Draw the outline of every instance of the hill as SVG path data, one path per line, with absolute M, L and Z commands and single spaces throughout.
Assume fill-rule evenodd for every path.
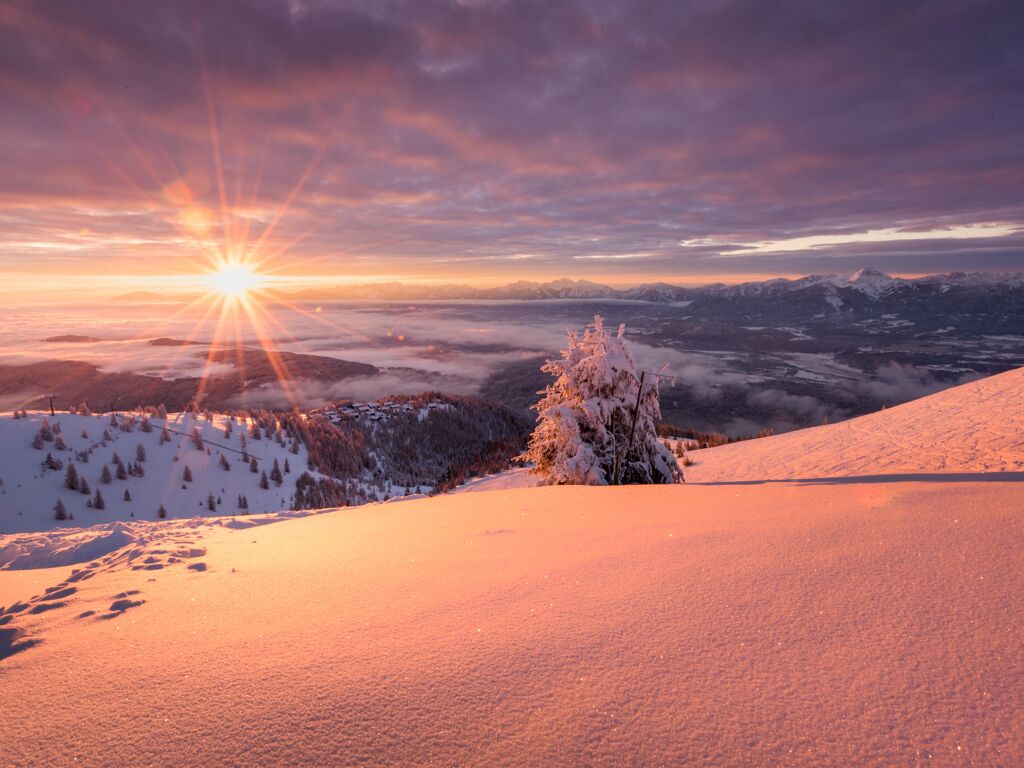
M 193 356 L 197 365 L 208 372 L 207 376 L 183 376 L 169 379 L 159 375 L 104 370 L 99 366 L 80 360 L 48 360 L 25 364 L 0 365 L 0 395 L 24 408 L 44 408 L 51 394 L 56 403 L 65 407 L 87 403 L 93 408 L 131 408 L 141 404 L 161 403 L 171 410 L 183 410 L 201 396 L 203 407 L 222 410 L 240 406 L 249 407 L 280 406 L 288 402 L 281 389 L 281 378 L 285 379 L 290 387 L 300 389 L 306 384 L 334 383 L 352 378 L 377 376 L 381 371 L 372 365 L 324 356 L 249 348 L 220 347 L 177 339 L 157 338 L 147 342 L 153 346 L 195 346 Z
M 17 420 L 5 415 L 0 421 L 0 443 L 5 458 L 0 473 L 0 534 L 60 528 L 77 528 L 118 521 L 155 520 L 162 505 L 168 519 L 278 511 L 291 506 L 296 476 L 307 470 L 308 452 L 303 442 L 275 441 L 273 432 L 252 433 L 250 420 L 217 414 L 207 418 L 187 413 L 143 418 L 134 414 L 107 415 L 49 414 L 35 412 Z M 282 472 L 282 482 L 260 487 L 263 472 L 271 473 L 275 460 Z M 87 493 L 67 488 L 68 467 L 73 467 L 76 478 L 86 480 Z M 54 507 L 60 500 L 69 519 L 56 521 Z M 32 444 L 45 427 L 52 438 Z M 103 509 L 92 504 L 97 490 L 103 498 Z M 248 509 L 239 508 L 240 495 L 247 497 Z M 116 456 L 126 470 L 119 478 Z M 255 460 L 258 472 L 251 472 L 251 460 Z M 212 494 L 215 509 L 206 504 Z M 191 480 L 184 480 L 186 466 Z M 198 431 L 199 443 L 192 437 Z
M 693 452 L 694 465 L 686 470 L 690 482 L 724 482 L 805 479 L 825 479 L 947 473 L 1018 473 L 1024 478 L 1024 407 L 1024 367 L 959 386 L 923 398 L 832 425 L 819 426 L 762 439 Z
M 1024 752 L 1017 725 L 1024 716 L 1024 644 L 1014 617 L 1024 612 L 1024 530 L 1018 477 L 1009 471 L 964 473 L 957 457 L 973 434 L 975 467 L 1010 466 L 1020 458 L 1004 424 L 1018 424 L 1023 406 L 1017 372 L 875 415 L 844 443 L 830 426 L 778 438 L 774 437 L 707 451 L 706 472 L 720 460 L 718 480 L 675 486 L 509 488 L 366 506 L 283 520 L 277 515 L 129 524 L 118 530 L 131 544 L 94 550 L 78 565 L 0 575 L 0 670 L 4 685 L 0 763 L 51 765 L 73 754 L 82 764 L 445 765 L 1021 765 Z M 915 428 L 921 436 L 948 436 L 934 443 L 892 441 L 891 477 L 865 476 L 853 447 L 883 445 Z M 762 467 L 776 453 L 821 482 L 751 482 L 724 467 Z

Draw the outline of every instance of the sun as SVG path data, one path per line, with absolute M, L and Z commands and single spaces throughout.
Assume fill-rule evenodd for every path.
M 258 287 L 261 277 L 248 265 L 241 263 L 225 263 L 209 275 L 212 291 L 226 298 L 244 298 L 252 290 Z

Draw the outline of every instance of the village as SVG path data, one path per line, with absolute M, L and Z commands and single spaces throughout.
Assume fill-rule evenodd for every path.
M 327 405 L 307 412 L 310 417 L 321 416 L 335 424 L 350 421 L 384 422 L 396 416 L 417 414 L 420 420 L 432 411 L 447 409 L 449 405 L 440 401 L 432 401 L 417 403 L 388 400 L 386 401 L 364 402 L 344 401 Z

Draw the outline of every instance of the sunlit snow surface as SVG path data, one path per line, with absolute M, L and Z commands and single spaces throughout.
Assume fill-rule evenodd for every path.
M 898 424 L 898 409 L 865 418 L 864 452 L 895 441 L 903 452 L 876 471 L 839 463 L 853 441 L 813 438 L 833 428 L 797 433 L 817 448 L 788 447 L 789 435 L 696 454 L 687 486 L 510 488 L 346 509 L 237 531 L 216 520 L 152 523 L 148 537 L 85 564 L 50 571 L 50 587 L 23 594 L 2 615 L 0 764 L 161 765 L 949 765 L 1012 766 L 1024 764 L 1024 646 L 1018 617 L 1024 615 L 1023 488 L 1012 471 L 1021 449 L 1004 425 L 1023 409 L 1020 370 L 989 381 L 994 390 L 960 388 L 961 402 L 922 401 L 912 442 Z M 839 480 L 734 484 L 742 475 L 695 482 L 714 467 L 715 455 L 749 468 L 800 461 L 791 477 Z M 30 571 L 0 572 L 0 597 L 28 588 Z M 948 451 L 948 466 L 935 465 L 940 451 Z M 947 439 L 924 443 L 930 429 Z M 878 480 L 888 465 L 897 476 Z
M 971 479 L 971 475 L 996 473 L 988 479 L 1024 479 L 1024 369 L 1017 369 L 848 421 L 788 433 L 767 439 L 692 452 L 693 466 L 687 468 L 687 479 L 696 482 L 757 481 L 792 479 L 827 481 L 836 478 L 860 478 L 865 480 L 930 479 Z M 939 473 L 944 478 L 928 478 Z

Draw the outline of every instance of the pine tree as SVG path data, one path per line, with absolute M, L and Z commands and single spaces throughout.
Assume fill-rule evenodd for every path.
M 64 487 L 73 491 L 78 489 L 78 473 L 73 463 L 69 462 L 65 474 Z
M 146 462 L 146 452 L 144 447 L 141 443 L 136 446 L 136 462 Z
M 158 510 L 157 515 L 158 519 L 164 519 L 168 516 L 166 510 L 162 504 L 161 504 Z
M 249 466 L 250 472 L 255 473 L 259 471 L 257 462 L 256 458 L 251 458 L 249 462 Z
M 119 480 L 123 480 L 127 479 L 127 472 L 125 467 L 123 463 L 117 463 L 116 468 L 115 475 Z
M 162 429 L 159 440 L 160 445 L 170 441 L 171 437 L 166 424 L 165 424 Z
M 123 496 L 123 500 L 126 501 L 131 501 L 132 499 L 128 488 L 125 488 Z
M 54 506 L 55 518 L 56 520 L 63 521 L 69 519 L 65 507 L 60 499 L 58 499 L 56 505 Z
M 186 465 L 183 471 L 183 480 L 185 483 L 189 483 L 193 481 L 193 476 L 190 467 Z
M 94 496 L 93 501 L 93 508 L 101 510 L 105 509 L 105 501 L 99 489 L 97 489 Z
M 283 483 L 283 476 L 280 467 L 276 458 L 275 458 L 273 462 L 270 478 L 278 488 Z
M 84 495 L 88 495 L 91 493 L 91 489 L 87 480 L 84 476 L 79 476 L 78 487 L 79 492 Z
M 192 440 L 194 447 L 198 450 L 204 450 L 204 443 L 200 431 L 198 427 L 194 427 L 192 433 Z
M 270 488 L 269 483 L 266 472 L 267 471 L 263 471 L 259 483 L 259 487 L 265 490 Z
M 209 493 L 207 500 L 207 509 L 210 511 L 216 511 L 216 502 L 214 497 L 212 493 Z
M 291 470 L 289 462 L 287 458 L 285 458 L 284 467 L 284 473 L 288 475 L 291 471 Z
M 101 472 L 101 477 L 100 479 L 103 484 L 110 484 L 112 481 L 112 476 L 109 467 L 106 465 L 104 465 Z
M 219 461 L 221 468 L 225 471 L 230 471 L 231 467 L 230 464 L 222 452 L 219 455 Z
M 574 330 L 568 333 L 568 348 L 559 360 L 548 360 L 541 368 L 555 377 L 555 381 L 546 387 L 543 398 L 533 407 L 538 413 L 537 424 L 525 453 L 518 458 L 535 463 L 534 471 L 548 484 L 672 483 L 682 481 L 682 473 L 672 454 L 656 437 L 655 423 L 660 414 L 657 377 L 645 381 L 637 408 L 637 400 L 640 384 L 634 360 L 626 344 L 623 325 L 614 336 L 606 330 L 599 315 L 588 327 L 581 338 Z

